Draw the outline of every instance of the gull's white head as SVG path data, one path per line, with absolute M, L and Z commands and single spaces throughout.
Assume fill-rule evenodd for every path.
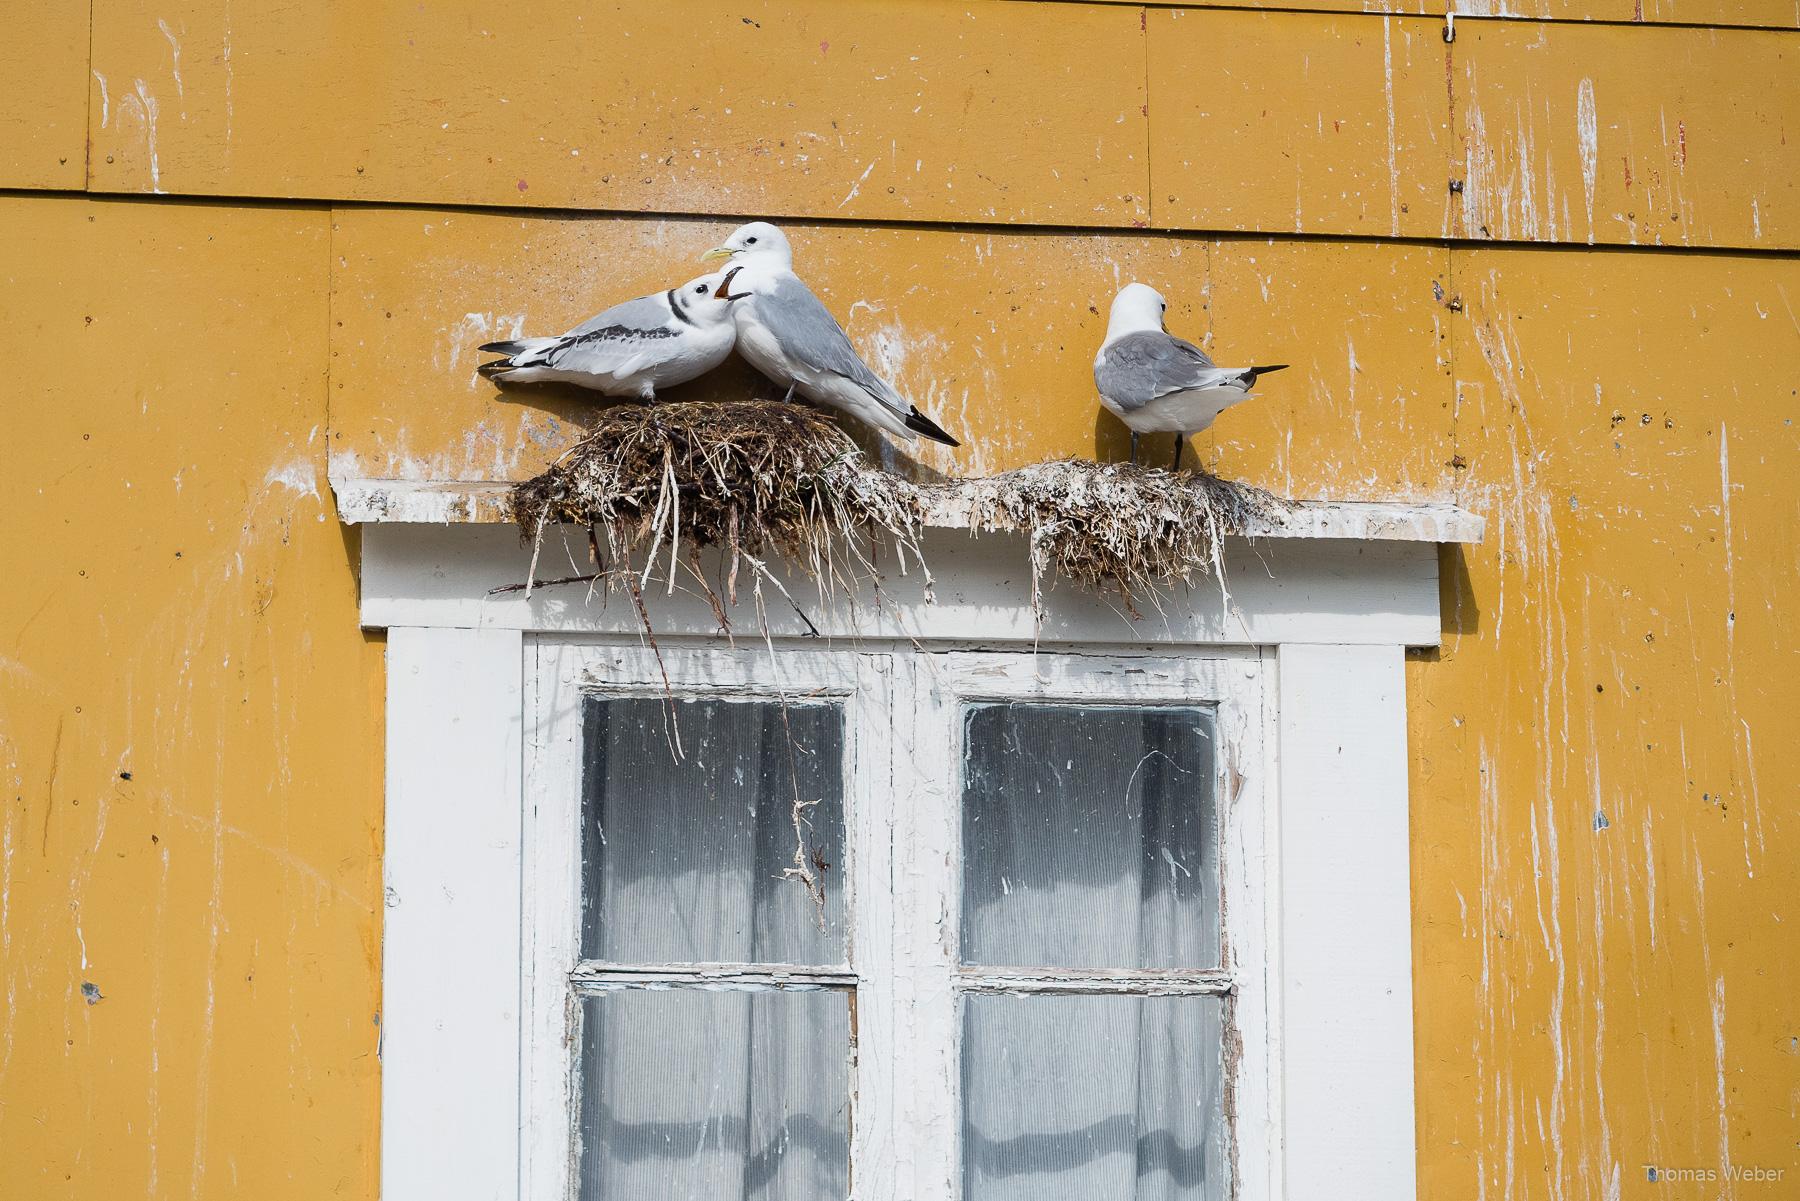
M 732 258 L 736 263 L 752 257 L 775 261 L 782 267 L 792 267 L 792 250 L 785 235 L 775 226 L 767 222 L 758 221 L 741 226 L 722 244 L 706 252 L 702 258 Z
M 735 267 L 700 277 L 674 288 L 669 294 L 670 303 L 680 314 L 699 326 L 711 326 L 731 321 L 731 302 L 741 299 L 749 293 L 733 289 L 733 277 L 739 274 L 741 268 Z
M 1134 282 L 1121 289 L 1112 303 L 1107 334 L 1107 341 L 1131 333 L 1162 330 L 1167 303 L 1163 296 L 1150 286 Z

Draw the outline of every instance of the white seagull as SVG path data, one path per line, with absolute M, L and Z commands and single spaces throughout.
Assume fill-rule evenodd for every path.
M 701 277 L 667 291 L 639 297 L 608 309 L 560 337 L 528 338 L 484 344 L 478 350 L 508 357 L 483 364 L 477 370 L 485 378 L 508 382 L 564 381 L 596 390 L 606 395 L 654 402 L 657 389 L 687 382 L 715 368 L 729 356 L 737 337 L 730 309 L 747 294 L 729 291 L 736 269 Z
M 1131 460 L 1136 463 L 1139 437 L 1142 433 L 1171 432 L 1178 434 L 1172 470 L 1178 467 L 1186 438 L 1208 428 L 1223 410 L 1248 398 L 1257 376 L 1284 369 L 1286 364 L 1241 368 L 1220 368 L 1199 348 L 1166 332 L 1162 322 L 1168 304 L 1156 290 L 1134 282 L 1121 289 L 1113 302 L 1106 337 L 1094 363 L 1095 382 L 1104 406 L 1122 420 L 1131 430 Z
M 959 442 L 916 408 L 863 362 L 843 329 L 818 298 L 792 271 L 792 249 L 781 231 L 767 222 L 754 222 L 737 229 L 725 243 L 706 252 L 703 258 L 731 258 L 733 270 L 742 269 L 733 286 L 749 298 L 732 307 L 739 353 L 766 377 L 811 401 L 843 411 L 894 436 L 911 442 L 918 434 L 955 448 Z

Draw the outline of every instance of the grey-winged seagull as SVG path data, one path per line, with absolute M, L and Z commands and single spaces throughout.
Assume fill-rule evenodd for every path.
M 729 356 L 737 338 L 731 303 L 743 299 L 746 293 L 730 291 L 736 269 L 707 275 L 666 291 L 639 297 L 608 309 L 563 335 L 491 342 L 478 349 L 508 357 L 480 365 L 478 372 L 486 378 L 509 382 L 559 381 L 577 384 L 612 396 L 654 401 L 657 389 L 687 382 L 715 368 Z
M 1094 362 L 1095 381 L 1104 406 L 1122 420 L 1131 431 L 1131 460 L 1136 463 L 1139 437 L 1142 433 L 1171 432 L 1178 434 L 1172 470 L 1178 467 L 1186 438 L 1208 428 L 1223 410 L 1248 398 L 1257 376 L 1284 369 L 1285 364 L 1240 368 L 1220 368 L 1199 348 L 1164 331 L 1165 298 L 1145 284 L 1132 283 L 1123 288 L 1113 300 L 1106 337 Z
M 920 411 L 866 365 L 835 318 L 792 269 L 792 251 L 787 239 L 777 227 L 761 221 L 744 225 L 703 258 L 727 257 L 741 272 L 732 285 L 749 297 L 732 308 L 739 353 L 766 377 L 809 400 L 845 412 L 896 437 L 910 441 L 918 434 L 955 448 L 960 443 Z

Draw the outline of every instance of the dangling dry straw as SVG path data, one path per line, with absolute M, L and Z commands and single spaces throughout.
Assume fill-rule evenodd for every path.
M 595 571 L 575 578 L 621 586 L 630 592 L 648 629 L 641 593 L 658 563 L 671 590 L 684 566 L 708 598 L 723 626 L 742 567 L 749 567 L 760 611 L 764 580 L 800 609 L 765 562 L 772 551 L 803 569 L 827 595 L 880 579 L 874 563 L 877 542 L 891 542 L 904 571 L 908 555 L 923 569 L 919 538 L 931 515 L 957 514 L 974 531 L 1020 531 L 1030 538 L 1035 605 L 1045 576 L 1055 574 L 1095 591 L 1117 590 L 1127 604 L 1203 573 L 1222 578 L 1221 541 L 1276 517 L 1285 503 L 1260 489 L 1206 475 L 1061 459 L 981 479 L 918 486 L 865 463 L 856 445 L 828 416 L 805 406 L 778 402 L 749 401 L 613 407 L 603 413 L 590 433 L 545 472 L 513 488 L 514 519 L 535 545 L 551 522 L 588 526 Z M 723 550 L 725 598 L 718 597 L 701 570 L 699 551 L 710 546 Z M 645 567 L 633 573 L 626 561 L 642 550 Z
M 514 486 L 513 514 L 525 535 L 537 542 L 550 522 L 587 525 L 596 562 L 592 578 L 624 586 L 638 603 L 656 565 L 666 559 L 665 583 L 672 590 L 684 565 L 727 627 L 725 603 L 735 603 L 740 571 L 748 565 L 760 608 L 764 580 L 788 595 L 765 561 L 772 550 L 802 568 L 828 595 L 875 578 L 874 539 L 887 539 L 899 550 L 902 571 L 908 552 L 916 559 L 923 515 L 916 489 L 888 473 L 863 467 L 859 449 L 835 423 L 817 410 L 792 403 L 749 401 L 650 406 L 624 405 L 605 410 L 589 434 L 543 474 Z M 725 552 L 723 604 L 702 570 L 698 552 L 711 546 Z M 647 548 L 642 574 L 630 571 L 628 557 Z

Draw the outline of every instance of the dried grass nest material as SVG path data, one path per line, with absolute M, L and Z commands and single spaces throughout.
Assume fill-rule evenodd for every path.
M 1285 502 L 1262 489 L 1203 473 L 1166 471 L 1129 464 L 1103 464 L 1077 459 L 1058 459 L 990 477 L 954 484 L 974 529 L 1021 531 L 1029 536 L 1035 594 L 1050 572 L 1096 591 L 1117 590 L 1130 608 L 1134 596 L 1154 595 L 1157 588 L 1192 583 L 1195 574 L 1211 574 L 1223 580 L 1222 539 L 1267 523 L 1285 508 Z
M 740 570 L 747 565 L 756 578 L 779 586 L 762 561 L 773 550 L 803 568 L 828 591 L 874 576 L 871 537 L 884 538 L 915 555 L 923 516 L 917 491 L 904 480 L 862 465 L 860 449 L 827 415 L 804 405 L 766 401 L 617 406 L 604 411 L 588 434 L 542 474 L 515 486 L 510 497 L 514 519 L 533 540 L 552 522 L 585 525 L 595 532 L 594 552 L 621 561 L 647 548 L 645 576 L 666 554 L 670 582 L 686 562 L 699 586 L 708 588 L 696 555 L 702 548 L 719 547 L 725 551 L 727 594 L 733 601 Z M 631 584 L 631 577 L 608 574 L 602 561 L 598 576 Z
M 726 592 L 733 600 L 740 567 L 781 588 L 762 560 L 773 550 L 804 569 L 827 592 L 875 577 L 873 544 L 884 539 L 919 562 L 919 535 L 931 516 L 961 515 L 975 531 L 1020 531 L 1029 537 L 1036 604 L 1044 576 L 1055 574 L 1094 591 L 1118 591 L 1126 602 L 1202 574 L 1222 575 L 1221 540 L 1276 517 L 1286 503 L 1261 489 L 1203 474 L 1063 458 L 986 478 L 917 485 L 867 463 L 853 441 L 825 414 L 801 405 L 766 400 L 616 407 L 606 411 L 589 433 L 545 472 L 513 487 L 513 518 L 534 542 L 552 522 L 590 526 L 597 568 L 594 578 L 628 584 L 635 595 L 649 577 L 606 572 L 605 562 L 643 550 L 651 567 L 665 560 L 670 581 L 683 562 L 720 610 L 699 569 L 698 550 L 722 547 L 727 559 Z

